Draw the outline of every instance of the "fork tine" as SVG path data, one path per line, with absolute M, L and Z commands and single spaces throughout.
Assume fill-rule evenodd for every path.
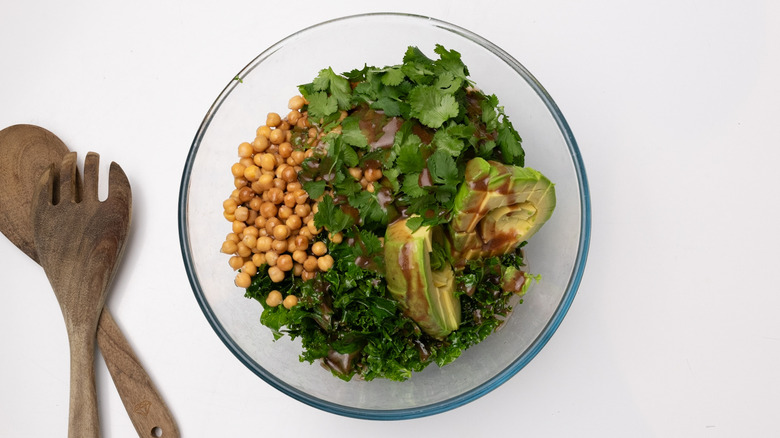
M 80 201 L 78 170 L 76 160 L 77 157 L 76 152 L 69 152 L 64 158 L 61 164 L 59 175 L 59 198 L 58 203 L 67 201 L 76 202 Z
M 116 162 L 112 162 L 109 171 L 109 187 L 108 198 L 111 199 L 118 197 L 125 198 L 129 206 L 131 203 L 131 189 L 129 181 L 123 169 Z
M 83 192 L 82 200 L 98 201 L 99 170 L 99 154 L 94 152 L 90 152 L 85 156 L 84 167 Z
M 58 177 L 57 174 L 57 169 L 53 163 L 43 172 L 39 180 L 38 187 L 33 199 L 33 205 L 37 203 L 54 204 L 58 203 L 58 195 L 56 187 Z

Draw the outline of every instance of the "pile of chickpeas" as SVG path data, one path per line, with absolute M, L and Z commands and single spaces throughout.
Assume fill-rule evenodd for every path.
M 302 96 L 294 96 L 289 102 L 290 113 L 283 119 L 278 113 L 268 113 L 265 125 L 259 126 L 254 141 L 241 143 L 238 147 L 239 160 L 231 167 L 235 188 L 228 199 L 223 202 L 224 217 L 232 223 L 232 231 L 226 237 L 221 249 L 223 253 L 230 254 L 229 265 L 238 272 L 235 278 L 236 287 L 248 288 L 261 265 L 268 264 L 268 276 L 272 282 L 279 283 L 288 275 L 298 276 L 305 280 L 313 279 L 317 272 L 330 270 L 335 260 L 328 254 L 327 243 L 315 240 L 322 230 L 315 226 L 314 215 L 317 211 L 317 202 L 309 197 L 298 178 L 302 162 L 312 154 L 312 147 L 316 145 L 321 133 L 309 123 L 307 112 L 300 112 L 306 102 Z M 266 303 L 274 307 L 282 304 L 289 309 L 297 304 L 298 298 L 292 294 L 283 295 L 275 289 L 268 295 Z M 300 146 L 294 146 L 291 141 L 294 132 L 302 132 L 309 138 Z M 335 243 L 340 243 L 343 237 L 339 233 L 328 237 Z

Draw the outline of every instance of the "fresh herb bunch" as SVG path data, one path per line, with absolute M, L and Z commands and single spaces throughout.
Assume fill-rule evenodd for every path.
M 321 71 L 312 83 L 299 86 L 299 90 L 307 100 L 310 119 L 316 120 L 327 135 L 322 139 L 315 155 L 304 163 L 304 188 L 315 200 L 324 194 L 324 206 L 349 205 L 360 214 L 351 216 L 336 208 L 328 208 L 316 218 L 317 223 L 335 232 L 356 224 L 373 230 L 380 229 L 402 209 L 409 215 L 417 215 L 407 223 L 413 229 L 423 225 L 436 225 L 450 222 L 457 186 L 463 181 L 465 164 L 474 157 L 496 160 L 507 164 L 523 166 L 525 156 L 519 135 L 506 116 L 495 95 L 487 95 L 475 88 L 459 53 L 437 44 L 435 51 L 441 58 L 432 60 L 415 47 L 408 48 L 401 65 L 379 68 L 366 66 L 337 76 L 330 67 Z M 349 168 L 369 166 L 379 162 L 385 177 L 382 189 L 373 193 L 365 192 L 348 172 Z M 366 123 L 367 113 L 384 120 L 396 117 L 402 121 L 389 145 L 376 146 L 377 142 Z M 386 199 L 394 200 L 391 206 Z

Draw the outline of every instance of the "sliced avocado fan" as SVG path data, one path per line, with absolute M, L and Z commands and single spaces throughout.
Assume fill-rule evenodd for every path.
M 431 270 L 431 255 L 435 229 L 431 227 L 421 227 L 413 232 L 407 227 L 407 219 L 401 219 L 390 224 L 387 228 L 384 247 L 387 288 L 391 294 L 401 305 L 406 315 L 415 321 L 424 332 L 433 337 L 441 339 L 459 327 L 461 319 L 461 307 L 459 298 L 455 297 L 455 281 L 452 267 L 447 263 L 437 271 Z
M 450 223 L 450 235 L 452 242 L 454 259 L 463 261 L 506 254 L 512 251 L 521 243 L 529 239 L 551 216 L 556 204 L 554 185 L 541 173 L 531 168 L 507 165 L 493 161 L 487 161 L 481 158 L 475 158 L 466 163 L 465 178 L 455 198 L 453 219 Z

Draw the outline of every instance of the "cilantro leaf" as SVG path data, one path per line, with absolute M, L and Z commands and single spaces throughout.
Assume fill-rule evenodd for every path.
M 338 108 L 344 110 L 349 109 L 350 105 L 352 90 L 348 79 L 335 73 L 331 67 L 320 71 L 317 77 L 312 84 L 315 91 L 329 91 L 330 95 L 336 100 Z
M 460 110 L 459 104 L 453 96 L 435 87 L 424 85 L 415 87 L 409 94 L 409 100 L 411 107 L 411 115 L 420 120 L 421 123 L 432 128 L 438 128 L 449 119 L 458 115 Z
M 457 166 L 452 156 L 444 150 L 440 149 L 434 152 L 429 158 L 427 164 L 434 182 L 441 184 L 455 185 L 459 182 Z
M 324 91 L 318 91 L 306 96 L 309 102 L 308 107 L 309 115 L 315 120 L 326 117 L 331 114 L 335 113 L 338 109 L 338 101 L 332 96 L 328 96 Z
M 425 162 L 420 152 L 422 143 L 420 139 L 415 134 L 410 134 L 404 141 L 398 149 L 398 156 L 396 159 L 396 164 L 401 173 L 419 173 L 425 166 Z
M 308 181 L 303 184 L 303 188 L 308 194 L 310 199 L 317 199 L 323 195 L 326 185 L 326 181 L 322 180 L 318 181 Z
M 419 185 L 419 173 L 413 173 L 405 175 L 403 180 L 402 189 L 407 195 L 413 198 L 417 198 L 426 195 L 426 190 Z
M 381 80 L 382 84 L 389 86 L 396 86 L 400 84 L 406 77 L 399 65 L 387 69 L 387 71 L 382 75 Z
M 524 162 L 525 154 L 521 144 L 521 138 L 507 118 L 503 117 L 502 121 L 498 126 L 498 143 L 503 156 L 508 163 L 518 166 L 524 166 Z
M 325 195 L 322 201 L 318 205 L 318 211 L 314 217 L 316 227 L 324 227 L 330 232 L 334 234 L 343 230 L 353 225 L 353 218 L 346 213 L 338 206 L 334 202 L 333 198 L 329 195 Z
M 360 130 L 359 121 L 356 117 L 350 116 L 343 120 L 341 124 L 342 130 L 342 137 L 343 141 L 352 146 L 363 148 L 368 147 L 368 141 L 364 133 Z

